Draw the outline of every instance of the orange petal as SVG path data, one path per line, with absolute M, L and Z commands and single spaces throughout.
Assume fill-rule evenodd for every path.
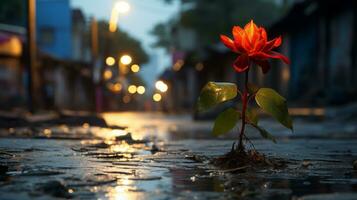
M 259 41 L 255 42 L 254 47 L 254 51 L 259 52 L 262 50 L 265 44 L 265 41 L 262 37 Z
M 265 60 L 269 58 L 279 59 L 286 63 L 286 64 L 290 64 L 290 60 L 285 56 L 284 55 L 274 51 L 271 51 L 267 53 L 263 52 L 256 52 L 249 55 L 249 57 L 253 58 L 255 60 Z
M 223 44 L 228 48 L 235 52 L 237 52 L 237 50 L 233 41 L 234 40 L 232 40 L 228 37 L 224 35 L 220 35 L 220 38 Z
M 243 46 L 241 45 L 243 44 L 236 41 L 234 41 L 234 43 L 238 53 L 244 54 L 247 53 L 247 52 Z
M 266 43 L 267 41 L 267 35 L 266 30 L 262 27 L 259 28 L 261 37 Z
M 242 28 L 238 26 L 234 26 L 232 30 L 232 33 L 234 37 L 234 43 L 238 52 L 243 53 L 245 53 L 246 52 L 243 46 L 243 38 L 245 33 L 243 29 Z
M 282 39 L 280 35 L 277 39 L 276 37 L 276 39 L 273 46 L 275 47 L 279 47 L 281 45 L 282 41 Z
M 238 26 L 234 26 L 232 30 L 233 38 L 234 36 L 234 41 L 236 41 L 240 43 L 241 43 L 243 34 L 244 34 L 244 30 L 240 27 Z
M 263 52 L 254 52 L 250 54 L 249 53 L 249 57 L 253 58 L 255 60 L 265 60 L 271 57 L 267 54 Z
M 256 38 L 254 37 L 257 32 L 258 28 L 254 22 L 253 21 L 252 19 L 248 24 L 245 25 L 244 30 L 246 34 L 250 41 L 254 41 L 252 40 Z
M 235 61 L 233 66 L 236 71 L 240 73 L 246 71 L 249 67 L 250 63 L 249 58 L 247 55 L 240 55 Z
M 270 51 L 268 54 L 270 58 L 273 58 L 282 60 L 284 63 L 289 64 L 290 64 L 290 62 L 289 58 L 280 53 L 274 51 Z
M 282 41 L 281 37 L 277 37 L 279 38 L 275 38 L 272 40 L 268 41 L 264 48 L 264 51 L 269 51 L 276 47 L 279 47 L 281 45 Z
M 245 52 L 250 52 L 252 50 L 252 46 L 250 41 L 246 33 L 244 32 L 242 37 L 241 46 L 244 48 Z

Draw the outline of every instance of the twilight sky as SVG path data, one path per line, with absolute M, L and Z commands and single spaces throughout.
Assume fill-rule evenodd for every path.
M 131 6 L 130 12 L 124 15 L 120 15 L 118 24 L 120 29 L 130 33 L 132 36 L 140 41 L 149 55 L 157 56 L 157 66 L 153 66 L 155 63 L 148 64 L 142 74 L 144 78 L 153 78 L 144 76 L 152 76 L 144 71 L 160 71 L 169 64 L 169 57 L 164 54 L 163 50 L 150 48 L 154 40 L 154 38 L 149 33 L 149 32 L 155 24 L 166 21 L 173 16 L 177 15 L 179 7 L 178 1 L 175 3 L 168 5 L 162 2 L 164 0 L 126 0 Z M 94 16 L 98 19 L 102 19 L 109 20 L 112 7 L 117 0 L 71 0 L 72 7 L 81 9 L 87 17 Z M 150 82 L 152 80 L 146 80 Z

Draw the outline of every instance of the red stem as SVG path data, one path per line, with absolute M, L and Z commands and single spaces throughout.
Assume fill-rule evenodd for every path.
M 240 151 L 244 151 L 243 139 L 245 131 L 245 126 L 246 122 L 245 117 L 246 119 L 246 112 L 248 100 L 248 76 L 249 70 L 247 70 L 245 74 L 244 93 L 243 91 L 242 100 L 242 114 L 241 119 L 242 117 L 241 126 L 241 131 L 239 136 L 239 140 L 238 149 Z

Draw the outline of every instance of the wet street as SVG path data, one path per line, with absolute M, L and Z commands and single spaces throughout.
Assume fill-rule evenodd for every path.
M 98 127 L 87 124 L 80 126 L 59 125 L 50 127 L 30 127 L 3 129 L 0 133 L 0 199 L 49 199 L 53 198 L 96 199 L 249 199 L 357 199 L 357 166 L 352 165 L 357 159 L 357 124 L 353 121 L 315 120 L 295 119 L 295 133 L 288 132 L 268 118 L 261 121 L 278 139 L 277 144 L 261 139 L 252 129 L 247 132 L 254 145 L 246 144 L 251 148 L 255 148 L 269 158 L 282 160 L 286 163 L 286 167 L 255 170 L 247 166 L 242 168 L 223 170 L 209 164 L 210 159 L 228 152 L 234 140 L 235 132 L 223 138 L 213 138 L 209 132 L 213 122 L 207 121 L 194 122 L 189 115 L 166 115 L 159 113 L 109 113 L 103 115 L 109 127 Z

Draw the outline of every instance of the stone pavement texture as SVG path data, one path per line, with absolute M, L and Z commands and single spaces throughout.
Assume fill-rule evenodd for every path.
M 2 129 L 0 133 L 0 199 L 139 199 L 307 199 L 357 199 L 357 170 L 353 168 L 353 163 L 357 158 L 357 141 L 354 136 L 357 132 L 353 122 L 334 124 L 334 122 L 307 122 L 299 119 L 296 124 L 296 130 L 293 134 L 286 132 L 280 127 L 272 125 L 268 128 L 279 137 L 277 145 L 259 138 L 250 130 L 255 149 L 271 158 L 281 159 L 287 162 L 286 168 L 278 169 L 271 168 L 255 170 L 249 168 L 226 170 L 219 169 L 209 164 L 209 159 L 229 151 L 233 141 L 234 133 L 223 138 L 212 138 L 209 132 L 212 122 L 192 122 L 188 116 L 171 116 L 159 114 L 122 113 L 103 115 L 108 123 L 119 127 L 106 128 L 84 124 L 80 126 L 55 125 L 48 127 L 29 127 Z M 261 123 L 270 125 L 272 121 L 264 119 Z M 120 128 L 127 126 L 127 130 Z

